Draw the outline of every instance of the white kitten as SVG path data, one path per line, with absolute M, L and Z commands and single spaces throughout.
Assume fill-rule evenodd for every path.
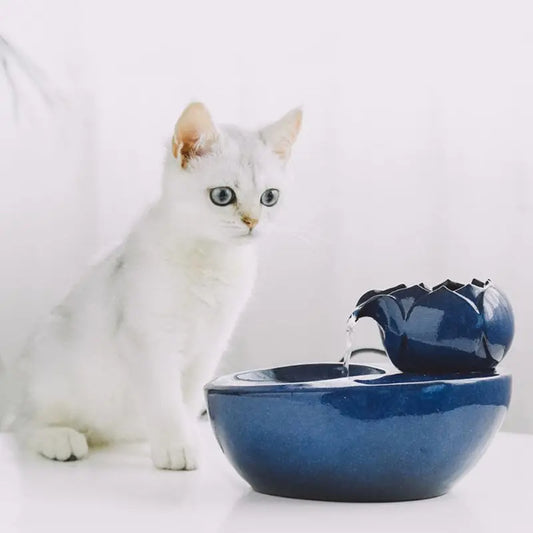
M 17 364 L 17 377 L 10 381 L 18 386 L 16 429 L 25 443 L 46 457 L 59 460 L 80 459 L 88 454 L 88 445 L 125 439 L 149 438 L 154 466 L 166 469 L 195 469 L 197 461 L 193 422 L 202 404 L 202 386 L 211 376 L 254 284 L 256 265 L 254 235 L 270 222 L 281 202 L 287 172 L 285 166 L 301 124 L 301 110 L 293 110 L 277 122 L 256 133 L 230 127 L 216 128 L 203 104 L 193 103 L 186 108 L 178 121 L 165 165 L 161 198 L 146 213 L 121 246 L 88 273 L 41 326 Z

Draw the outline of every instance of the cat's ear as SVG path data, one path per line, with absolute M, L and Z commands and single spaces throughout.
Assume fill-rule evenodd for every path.
M 179 118 L 176 124 L 172 141 L 172 151 L 173 155 L 180 163 L 184 169 L 190 160 L 195 157 L 200 157 L 210 152 L 217 138 L 217 131 L 209 113 L 205 106 L 201 103 L 197 102 L 193 102 L 187 106 Z
M 287 161 L 290 155 L 292 146 L 296 140 L 301 127 L 302 119 L 302 111 L 299 107 L 290 111 L 275 123 L 269 125 L 261 130 L 260 134 L 263 140 L 283 161 Z

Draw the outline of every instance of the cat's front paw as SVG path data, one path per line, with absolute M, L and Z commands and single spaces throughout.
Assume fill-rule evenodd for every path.
M 182 439 L 174 439 L 167 437 L 162 437 L 152 441 L 151 448 L 151 452 L 152 460 L 156 468 L 170 470 L 195 470 L 197 467 L 197 450 L 195 444 Z
M 87 456 L 88 452 L 88 447 L 86 437 L 79 432 L 71 428 L 65 427 L 46 427 L 35 430 L 30 436 L 28 443 L 30 447 L 43 456 L 49 459 L 60 461 L 69 461 L 81 459 Z

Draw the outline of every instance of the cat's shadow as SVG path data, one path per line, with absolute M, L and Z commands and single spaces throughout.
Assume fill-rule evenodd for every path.
M 156 502 L 159 506 L 180 504 L 193 492 L 201 477 L 199 472 L 178 472 L 156 470 L 152 465 L 148 445 L 144 443 L 132 443 L 93 448 L 88 458 L 80 461 L 64 462 L 53 461 L 25 452 L 17 451 L 16 461 L 19 474 L 21 494 L 24 501 L 62 500 L 71 504 L 111 502 L 118 505 L 149 505 L 151 501 Z

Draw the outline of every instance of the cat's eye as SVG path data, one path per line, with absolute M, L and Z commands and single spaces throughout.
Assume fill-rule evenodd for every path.
M 210 198 L 213 203 L 218 206 L 225 206 L 234 203 L 236 200 L 236 196 L 234 190 L 229 187 L 224 186 L 220 187 L 216 187 L 210 190 Z
M 260 200 L 261 204 L 262 204 L 268 207 L 274 206 L 278 201 L 279 197 L 279 193 L 280 194 L 278 189 L 266 189 L 261 196 Z

